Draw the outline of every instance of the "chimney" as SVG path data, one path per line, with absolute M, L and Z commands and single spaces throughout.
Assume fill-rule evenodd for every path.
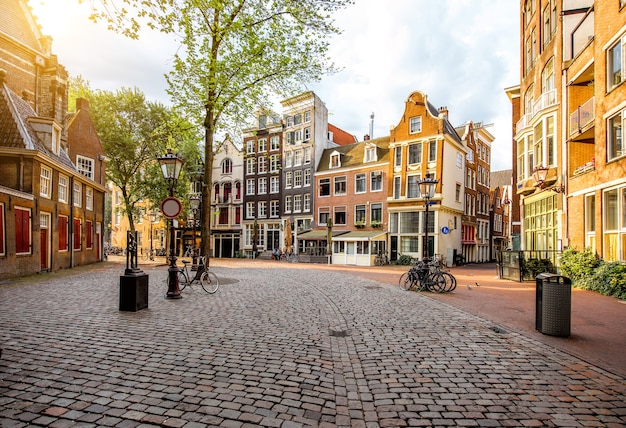
M 83 110 L 89 112 L 89 102 L 87 99 L 83 98 L 77 98 L 76 101 L 76 111 Z
M 439 113 L 439 117 L 442 118 L 448 119 L 448 110 L 447 106 L 443 106 L 438 109 Z

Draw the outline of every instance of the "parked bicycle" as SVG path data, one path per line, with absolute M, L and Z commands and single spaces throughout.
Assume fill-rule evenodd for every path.
M 440 293 L 453 291 L 456 287 L 456 278 L 449 272 L 445 270 L 441 258 L 434 257 L 431 259 L 417 262 L 406 272 L 402 274 L 399 280 L 399 285 L 401 289 L 406 290 L 416 289 L 417 291 L 421 291 L 425 290 Z
M 390 260 L 386 253 L 380 252 L 376 255 L 375 260 L 375 262 L 374 260 L 376 266 L 381 266 L 390 264 Z
M 142 255 L 142 259 L 145 261 L 149 260 L 153 261 L 155 260 L 156 250 L 144 249 Z
M 187 244 L 185 252 L 183 253 L 183 257 L 194 257 L 198 255 L 198 249 L 196 249 L 192 246 Z
M 295 263 L 299 262 L 299 258 L 297 254 L 293 251 L 289 253 L 281 253 L 280 257 L 280 261 L 284 261 L 288 262 Z
M 186 260 L 182 260 L 183 268 L 179 270 L 178 279 L 181 292 L 187 287 L 199 282 L 204 291 L 211 294 L 215 293 L 218 289 L 220 284 L 217 275 L 206 266 L 206 257 L 202 256 L 198 260 L 197 270 L 195 271 L 195 275 L 188 269 L 188 265 L 193 262 Z

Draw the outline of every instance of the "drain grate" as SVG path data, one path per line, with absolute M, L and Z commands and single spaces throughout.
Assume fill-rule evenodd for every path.
M 491 330 L 495 332 L 495 333 L 502 334 L 508 334 L 508 331 L 505 330 L 497 326 L 493 326 L 492 328 L 491 326 Z
M 329 332 L 330 336 L 335 337 L 347 337 L 348 335 L 348 331 L 347 329 L 337 328 L 331 327 L 330 329 L 329 327 Z

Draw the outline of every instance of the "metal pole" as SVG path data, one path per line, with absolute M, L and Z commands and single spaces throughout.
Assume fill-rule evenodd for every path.
M 423 257 L 425 261 L 429 256 L 428 252 L 428 227 L 429 205 L 429 198 L 425 198 L 425 222 L 424 220 L 425 235 L 423 249 Z
M 170 256 L 169 254 L 170 265 L 168 269 L 168 290 L 165 297 L 171 299 L 178 299 L 182 298 L 179 286 L 178 276 L 179 270 L 176 264 L 175 245 L 175 239 L 174 220 L 170 218 Z M 174 196 L 174 184 L 172 180 L 170 183 L 170 196 Z
M 150 220 L 150 252 L 149 259 L 152 260 L 153 260 L 154 256 L 153 258 L 153 223 L 151 217 Z

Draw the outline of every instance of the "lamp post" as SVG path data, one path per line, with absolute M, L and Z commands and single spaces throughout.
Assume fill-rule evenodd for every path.
M 201 202 L 201 197 L 197 194 L 193 194 L 190 198 L 190 206 L 192 210 L 193 216 L 193 259 L 192 270 L 197 270 L 197 263 L 196 242 L 196 222 L 197 222 L 196 218 Z
M 157 213 L 154 211 L 150 211 L 149 213 L 150 229 L 150 260 L 154 260 L 153 241 L 153 225 L 156 221 L 157 217 Z
M 419 181 L 420 194 L 424 198 L 425 202 L 424 236 L 423 251 L 423 258 L 424 260 L 428 259 L 429 255 L 428 244 L 428 229 L 429 209 L 430 201 L 434 196 L 436 186 L 439 181 L 435 179 L 427 177 Z
M 175 244 L 175 232 L 173 219 L 180 214 L 180 202 L 174 196 L 174 188 L 182 168 L 184 161 L 175 154 L 172 149 L 168 149 L 168 153 L 163 156 L 157 157 L 161 167 L 164 178 L 168 181 L 169 193 L 170 197 L 163 201 L 162 208 L 165 217 L 170 219 L 170 252 L 169 257 L 170 265 L 168 269 L 168 290 L 165 297 L 172 299 L 180 299 L 181 295 L 178 280 L 179 269 L 176 265 Z M 178 207 L 174 207 L 170 213 L 170 206 L 178 204 Z

